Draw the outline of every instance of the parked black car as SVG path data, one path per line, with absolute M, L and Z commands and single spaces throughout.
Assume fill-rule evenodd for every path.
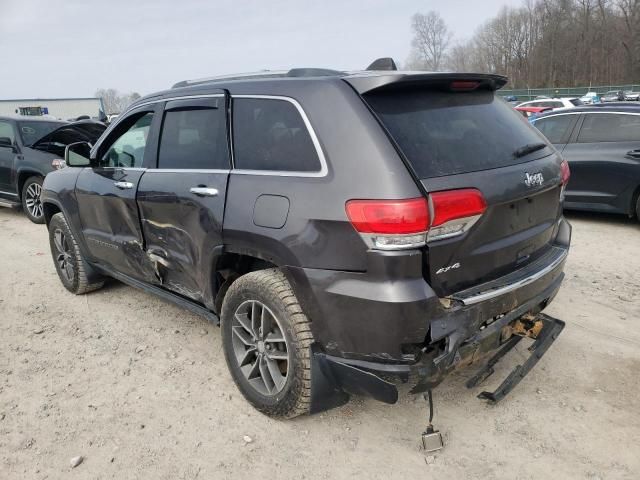
M 565 191 L 565 208 L 572 209 L 619 213 L 640 218 L 640 106 L 600 105 L 546 113 L 532 122 L 554 145 L 569 163 L 572 172 L 571 179 Z
M 91 150 L 84 143 L 69 147 L 67 167 L 45 178 L 43 204 L 55 266 L 65 288 L 78 295 L 95 289 L 109 276 L 156 294 L 221 323 L 223 348 L 230 371 L 244 397 L 263 413 L 287 417 L 323 410 L 346 402 L 350 393 L 363 394 L 394 404 L 399 394 L 391 378 L 414 382 L 414 393 L 430 390 L 454 369 L 495 355 L 468 385 L 476 385 L 493 372 L 492 365 L 524 336 L 535 338 L 532 356 L 494 392 L 484 392 L 482 397 L 497 402 L 528 372 L 561 331 L 563 323 L 540 313 L 557 294 L 572 232 L 562 215 L 561 191 L 569 176 L 566 164 L 540 134 L 494 93 L 507 82 L 503 76 L 382 72 L 345 73 L 333 71 L 296 69 L 291 71 L 177 84 L 176 88 L 140 99 L 115 121 Z
M 72 123 L 27 117 L 0 117 L 0 206 L 11 207 L 22 207 L 29 219 L 35 223 L 45 223 L 40 198 L 41 188 L 44 178 L 49 172 L 64 167 L 64 151 L 66 145 L 80 141 L 95 142 L 107 127 L 103 123 L 90 121 Z

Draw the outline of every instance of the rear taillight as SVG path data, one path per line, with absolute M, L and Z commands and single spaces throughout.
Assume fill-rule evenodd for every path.
M 371 248 L 385 250 L 394 250 L 419 247 L 430 241 L 453 237 L 463 234 L 474 224 L 486 209 L 486 203 L 480 191 L 472 188 L 431 193 L 429 199 L 419 198 L 400 200 L 351 200 L 346 203 L 346 213 L 352 224 Z
M 422 198 L 401 200 L 351 200 L 346 203 L 346 213 L 353 226 L 368 242 L 371 247 L 381 249 L 390 250 L 416 247 L 424 244 L 429 223 L 429 212 L 426 199 Z
M 482 194 L 478 189 L 463 189 L 438 192 L 433 193 L 429 196 L 434 216 L 428 236 L 428 240 L 433 240 L 447 238 L 457 236 L 462 234 L 470 228 L 486 210 L 486 203 Z
M 65 160 L 56 158 L 57 159 L 53 159 L 51 164 L 54 169 L 61 169 L 66 167 L 66 163 Z
M 472 91 L 476 89 L 481 83 L 477 81 L 453 81 L 450 85 L 450 89 L 454 91 Z

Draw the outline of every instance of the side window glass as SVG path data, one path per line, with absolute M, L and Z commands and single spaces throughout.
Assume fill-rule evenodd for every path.
M 321 170 L 321 163 L 309 132 L 297 108 L 290 102 L 284 100 L 241 98 L 233 100 L 233 137 L 235 168 L 239 169 L 252 170 L 305 172 L 316 172 Z
M 8 122 L 4 122 L 0 121 L 0 147 L 9 147 L 14 144 L 15 139 L 15 135 L 14 130 L 12 124 Z
M 141 167 L 143 163 L 145 149 L 153 115 L 150 111 L 139 116 L 131 126 L 116 139 L 100 159 L 99 167 L 117 167 L 132 168 Z
M 230 169 L 226 135 L 226 117 L 224 109 L 212 108 L 201 108 L 203 109 L 173 110 L 165 112 L 162 130 L 158 158 L 158 168 L 173 169 Z
M 537 120 L 534 124 L 543 135 L 553 144 L 559 144 L 564 143 L 564 139 L 575 118 L 575 115 L 558 115 Z
M 561 102 L 551 102 L 550 106 L 553 108 L 560 108 L 564 107 L 564 104 Z
M 578 137 L 578 143 L 618 142 L 628 142 L 640 140 L 640 115 L 625 115 L 610 113 L 602 113 L 598 114 L 587 114 Z

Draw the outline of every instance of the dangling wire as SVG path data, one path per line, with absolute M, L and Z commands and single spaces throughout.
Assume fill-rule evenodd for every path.
M 430 388 L 424 395 L 425 401 L 426 399 L 429 405 L 429 426 L 432 426 L 433 414 L 434 416 L 433 406 L 432 391 Z

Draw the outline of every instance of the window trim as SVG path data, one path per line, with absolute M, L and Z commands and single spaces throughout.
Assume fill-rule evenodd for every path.
M 231 99 L 262 99 L 286 101 L 294 105 L 301 117 L 314 146 L 321 166 L 320 170 L 312 172 L 303 171 L 257 170 L 236 168 L 235 163 L 234 142 L 235 140 L 232 126 L 230 132 L 232 140 L 231 144 L 232 156 L 232 174 L 277 176 L 318 178 L 327 176 L 328 172 L 327 162 L 322 149 L 318 138 L 302 106 L 294 99 L 290 97 L 273 95 L 247 94 L 231 95 Z M 231 126 L 233 123 L 233 106 L 232 110 Z
M 319 159 L 322 168 L 316 172 L 261 170 L 235 169 L 235 157 L 233 141 L 233 130 L 232 126 L 233 120 L 231 107 L 231 114 L 228 113 L 230 121 L 229 134 L 232 140 L 230 148 L 231 160 L 231 170 L 188 170 L 193 173 L 197 172 L 208 173 L 226 173 L 248 175 L 279 176 L 290 177 L 320 178 L 328 176 L 328 165 L 322 148 L 318 138 L 303 108 L 298 101 L 291 97 L 278 95 L 260 94 L 238 94 L 234 95 L 230 95 L 230 99 L 239 98 L 270 99 L 286 101 L 294 105 L 301 116 L 309 134 Z M 107 139 L 109 130 L 113 130 L 121 121 L 138 108 L 154 104 L 176 100 L 181 100 L 218 97 L 224 97 L 223 93 L 216 93 L 214 94 L 201 94 L 177 96 L 173 96 L 165 98 L 159 98 L 135 104 L 122 114 L 114 124 L 110 125 L 103 137 Z M 186 170 L 161 169 L 153 168 L 153 171 L 160 171 L 171 173 L 183 172 Z

